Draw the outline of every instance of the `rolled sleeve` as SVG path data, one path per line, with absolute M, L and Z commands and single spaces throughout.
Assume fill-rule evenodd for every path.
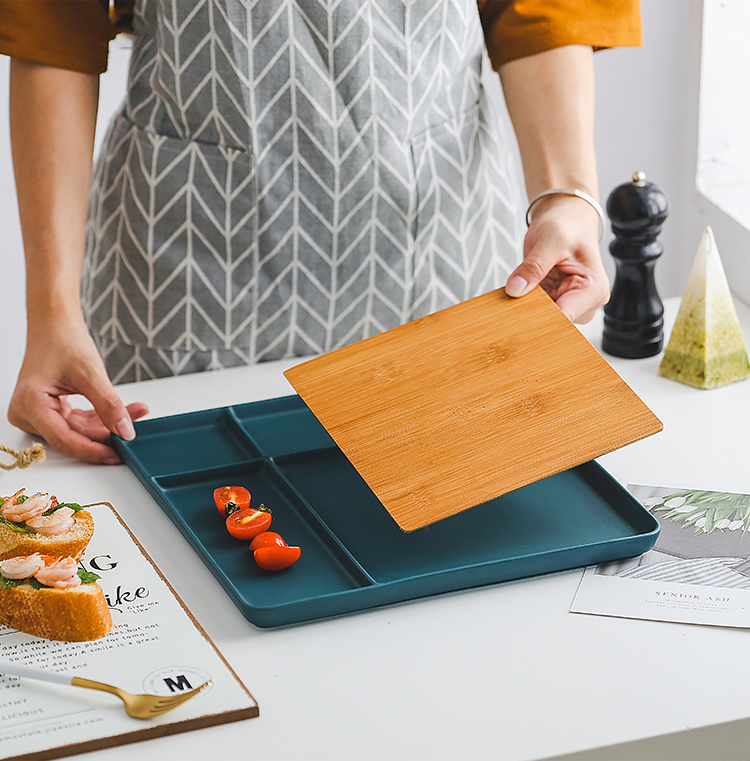
M 46 65 L 92 74 L 101 74 L 107 67 L 109 41 L 114 38 L 119 30 L 110 25 L 105 7 L 97 0 L 0 0 L 0 54 Z
M 497 69 L 504 63 L 565 45 L 586 45 L 596 49 L 624 46 L 637 46 L 643 44 L 639 0 L 478 0 L 479 8 L 488 51 L 493 68 Z

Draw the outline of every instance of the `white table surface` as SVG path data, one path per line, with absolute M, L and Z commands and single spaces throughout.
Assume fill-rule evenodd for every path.
M 82 755 L 87 761 L 156 760 L 173 759 L 378 759 L 503 759 L 537 759 L 572 753 L 569 759 L 722 759 L 747 757 L 750 718 L 750 631 L 610 618 L 568 613 L 582 572 L 576 570 L 398 605 L 278 630 L 255 629 L 242 616 L 166 516 L 125 466 L 90 466 L 50 452 L 46 461 L 25 471 L 0 472 L 0 493 L 9 493 L 22 486 L 65 494 L 79 502 L 111 501 L 260 704 L 260 718 Z M 610 359 L 615 368 L 664 423 L 664 432 L 601 458 L 600 463 L 620 482 L 750 492 L 750 381 L 702 392 L 658 376 L 658 357 L 639 361 Z M 292 361 L 120 386 L 123 400 L 148 402 L 153 417 L 263 399 L 293 392 L 281 373 Z M 18 449 L 31 441 L 2 418 L 0 442 Z M 583 331 L 599 348 L 602 315 Z M 679 300 L 668 300 L 666 334 L 668 338 Z M 750 310 L 737 304 L 746 337 L 750 338 Z

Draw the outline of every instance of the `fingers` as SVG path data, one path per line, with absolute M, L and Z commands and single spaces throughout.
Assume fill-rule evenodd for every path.
M 588 229 L 572 216 L 569 207 L 560 209 L 554 206 L 545 210 L 534 219 L 525 239 L 525 248 L 523 261 L 510 275 L 506 289 L 507 294 L 515 297 L 524 295 L 547 279 L 553 272 L 560 282 L 571 276 L 585 277 L 596 265 L 599 258 L 598 245 L 591 250 L 591 241 L 586 238 Z
M 60 400 L 43 393 L 28 392 L 17 388 L 9 407 L 8 418 L 13 425 L 33 435 L 40 436 L 57 452 L 88 462 L 95 463 L 114 464 L 119 463 L 120 459 L 114 449 L 101 441 L 94 440 L 80 431 L 75 425 L 71 425 Z
M 598 218 L 589 206 L 574 198 L 564 197 L 558 200 L 551 200 L 534 216 L 525 240 L 524 261 L 510 274 L 505 290 L 510 297 L 522 297 L 538 285 L 544 288 L 571 321 L 588 322 L 609 297 L 609 285 L 601 260 L 598 243 Z
M 116 434 L 126 441 L 131 441 L 135 436 L 135 432 L 130 415 L 124 404 L 118 396 L 103 369 L 97 367 L 95 371 L 80 381 L 78 392 L 82 394 L 91 402 L 100 421 L 107 430 Z
M 133 421 L 137 420 L 143 417 L 148 414 L 149 410 L 148 406 L 143 403 L 132 403 L 128 404 L 126 408 L 130 417 Z
M 525 295 L 542 282 L 556 262 L 556 255 L 550 251 L 547 255 L 542 251 L 532 249 L 531 253 L 510 275 L 505 288 L 507 295 L 514 297 L 520 297 Z
M 63 415 L 66 419 L 70 428 L 92 440 L 106 444 L 110 444 L 110 432 L 102 423 L 95 410 L 85 410 L 73 409 L 64 401 Z M 135 403 L 127 406 L 127 410 L 131 420 L 136 420 L 149 412 L 145 404 Z
M 21 429 L 44 438 L 55 451 L 89 462 L 114 464 L 120 461 L 116 452 L 110 445 L 110 431 L 128 441 L 135 437 L 133 421 L 148 413 L 146 405 L 139 403 L 124 405 L 107 377 L 103 364 L 87 332 L 72 329 L 67 332 L 65 341 L 45 339 L 27 343 L 27 352 L 8 412 L 8 421 Z M 82 394 L 92 403 L 94 410 L 71 409 L 67 395 Z
M 71 451 L 63 452 L 89 462 L 100 462 L 104 464 L 118 464 L 120 459 L 117 453 L 110 445 L 110 431 L 104 426 L 95 410 L 87 410 L 71 409 L 67 403 L 68 411 L 62 415 L 72 435 L 64 441 L 58 443 L 63 447 L 72 447 Z M 131 421 L 136 420 L 148 413 L 148 407 L 141 403 L 132 403 L 125 408 Z M 101 447 L 88 446 L 91 443 L 98 443 Z M 56 450 L 62 450 L 50 443 Z M 64 426 L 61 431 L 65 436 Z
M 596 306 L 591 307 L 592 296 L 586 291 L 582 289 L 574 289 L 563 294 L 557 299 L 556 304 L 565 315 L 573 322 L 584 324 L 590 321 L 595 315 L 600 304 L 598 302 Z
M 101 442 L 93 440 L 69 427 L 64 419 L 51 416 L 44 421 L 45 433 L 43 437 L 55 451 L 88 463 L 97 464 L 115 465 L 121 462 L 119 455 L 113 448 Z
M 35 406 L 36 413 L 32 420 L 22 420 L 15 414 L 13 409 L 9 410 L 9 419 L 13 424 L 29 433 L 40 436 L 56 451 L 86 462 L 108 464 L 118 464 L 120 459 L 116 451 L 109 445 L 110 433 L 94 410 L 71 409 L 65 400 L 40 397 Z M 134 403 L 125 408 L 130 420 L 137 420 L 148 412 L 147 406 L 141 403 Z
M 548 211 L 533 222 L 526 236 L 523 262 L 510 274 L 506 287 L 506 293 L 512 297 L 521 297 L 543 282 L 556 267 L 567 263 L 569 271 L 565 274 L 578 274 L 573 267 L 576 263 L 576 254 L 581 250 L 581 243 L 576 236 L 576 230 L 569 230 L 568 220 L 553 216 Z

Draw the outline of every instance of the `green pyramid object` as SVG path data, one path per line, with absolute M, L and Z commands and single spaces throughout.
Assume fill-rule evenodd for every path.
M 734 304 L 712 230 L 707 226 L 702 236 L 674 327 L 660 367 L 661 375 L 697 388 L 710 389 L 745 379 L 750 376 L 750 366 Z

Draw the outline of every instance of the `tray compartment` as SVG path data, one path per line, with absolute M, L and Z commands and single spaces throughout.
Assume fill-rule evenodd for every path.
M 306 507 L 267 461 L 259 460 L 243 465 L 154 478 L 154 484 L 175 523 L 243 611 L 273 607 L 292 601 L 335 594 L 367 586 L 372 582 L 342 549 L 318 526 Z M 273 518 L 271 529 L 281 534 L 288 544 L 302 547 L 302 555 L 295 565 L 283 571 L 274 573 L 264 571 L 256 565 L 248 548 L 249 542 L 235 539 L 227 531 L 213 501 L 213 489 L 229 484 L 245 485 L 251 492 L 253 506 L 263 503 L 272 510 Z
M 265 456 L 270 458 L 336 446 L 335 442 L 299 396 L 290 396 L 236 406 L 230 409 L 238 424 Z
M 503 563 L 510 565 L 509 574 L 531 572 L 551 553 L 556 553 L 555 563 L 561 562 L 560 553 L 568 553 L 567 567 L 597 562 L 613 552 L 634 555 L 644 551 L 638 548 L 655 540 L 655 521 L 649 521 L 639 504 L 594 463 L 589 463 L 528 486 L 414 532 L 403 533 L 354 468 L 339 450 L 327 450 L 311 455 L 278 459 L 276 463 L 283 475 L 305 498 L 315 512 L 377 582 L 393 582 L 443 573 L 447 568 L 463 572 L 472 567 Z
M 224 408 L 137 422 L 136 429 L 139 435 L 132 441 L 127 443 L 127 452 L 138 467 L 153 476 L 195 471 L 260 458 L 260 453 L 244 433 L 228 410 Z

